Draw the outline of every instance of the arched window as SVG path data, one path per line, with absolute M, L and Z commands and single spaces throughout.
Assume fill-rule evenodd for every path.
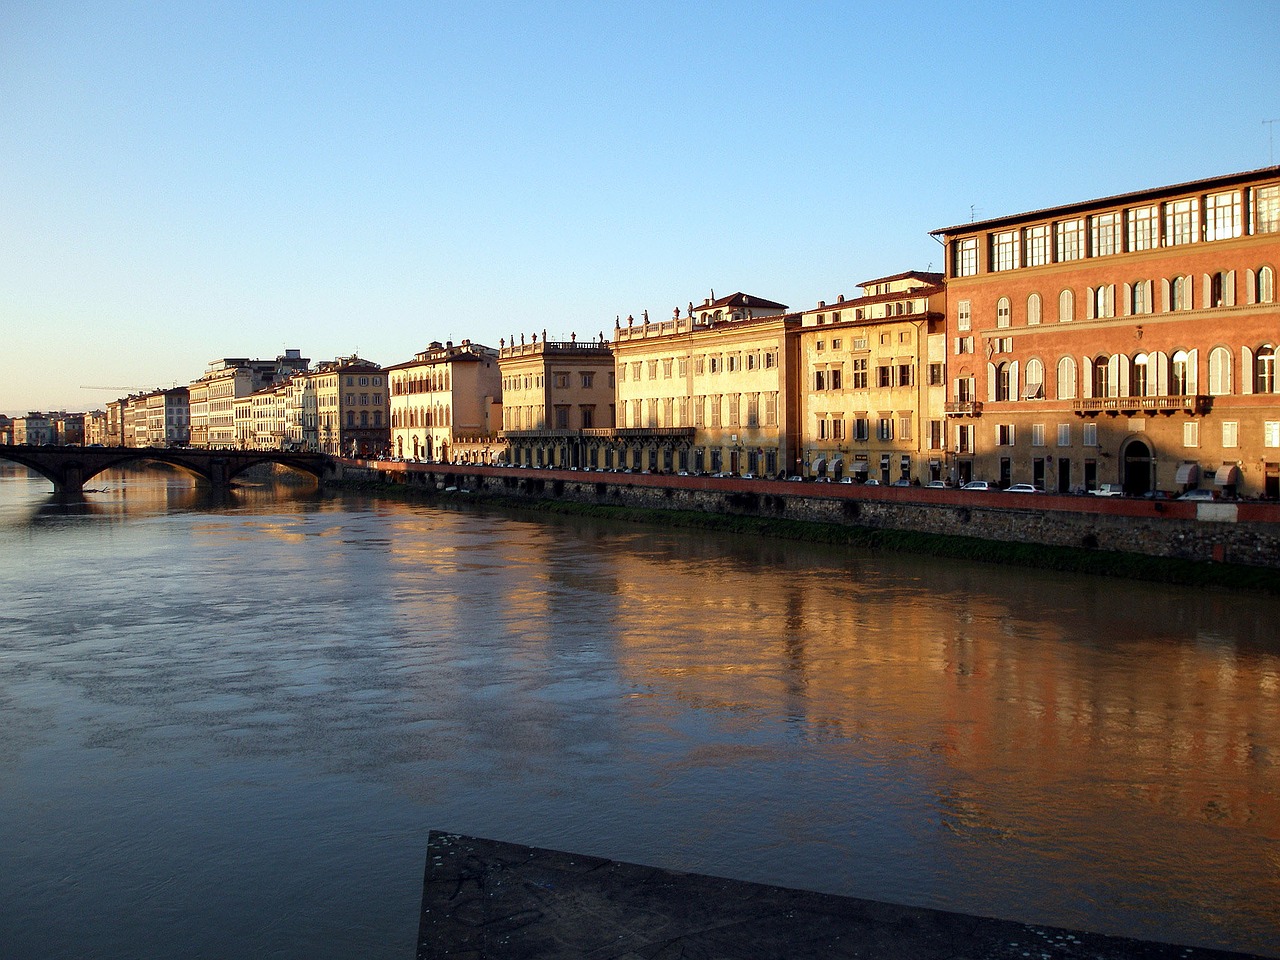
M 1011 306 L 1008 297 L 1001 297 L 998 302 L 997 307 L 997 328 L 1008 328 L 1011 324 Z
M 1273 345 L 1268 344 L 1260 347 L 1255 356 L 1254 365 L 1255 393 L 1276 393 L 1275 362 L 1275 349 Z
M 1065 289 L 1060 293 L 1059 302 L 1059 322 L 1071 322 L 1074 318 L 1074 298 L 1071 289 Z
M 1038 325 L 1041 321 L 1041 313 L 1042 307 L 1041 298 L 1038 293 L 1033 293 L 1029 295 L 1027 302 L 1027 321 L 1028 325 Z
M 1150 312 L 1150 282 L 1140 280 L 1133 283 L 1131 290 L 1130 313 L 1135 314 L 1142 314 Z
M 1011 399 L 1010 388 L 1010 382 L 1011 364 L 1007 362 L 1002 362 L 996 366 L 995 375 L 995 390 L 994 399 L 997 401 L 1003 401 Z
M 1109 358 L 1103 354 L 1093 358 L 1092 385 L 1092 397 L 1108 397 L 1109 379 L 1108 375 L 1109 367 Z
M 1189 356 L 1186 351 L 1179 350 L 1173 354 L 1171 359 L 1170 378 L 1170 393 L 1175 396 L 1187 396 L 1191 385 L 1191 368 Z
M 1037 399 L 1043 396 L 1044 369 L 1041 360 L 1032 357 L 1026 362 L 1024 399 Z
M 1152 384 L 1148 369 L 1148 357 L 1144 354 L 1138 354 L 1133 358 L 1132 366 L 1130 392 L 1131 396 L 1149 396 Z
M 1271 266 L 1263 266 L 1257 271 L 1255 297 L 1257 303 L 1273 303 L 1275 296 L 1275 272 Z
M 1185 310 L 1191 308 L 1190 287 L 1189 278 L 1180 276 L 1173 278 L 1170 282 L 1170 310 Z
M 1058 399 L 1074 399 L 1076 395 L 1076 365 L 1074 359 L 1069 356 L 1063 356 L 1057 364 L 1057 390 L 1056 394 Z
M 1227 347 L 1219 346 L 1211 351 L 1209 357 L 1209 393 L 1216 396 L 1227 395 L 1232 392 L 1232 359 L 1231 352 Z

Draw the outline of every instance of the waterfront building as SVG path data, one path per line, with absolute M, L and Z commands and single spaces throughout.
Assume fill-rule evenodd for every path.
M 1202 484 L 1227 494 L 1280 497 L 1280 406 L 1275 353 L 1280 338 L 1280 306 L 1276 300 L 1276 272 L 1280 264 L 1280 167 L 1270 167 L 933 230 L 946 247 L 949 453 L 958 477 L 1029 483 L 1056 491 L 1091 489 L 1102 483 L 1120 484 L 1126 492 L 1179 491 Z
M 313 451 L 345 456 L 378 455 L 386 450 L 391 438 L 388 374 L 380 365 L 353 355 L 320 363 L 315 370 L 302 377 L 307 383 L 293 386 L 282 398 L 294 403 L 296 412 L 288 415 L 287 421 L 298 420 L 297 433 L 315 445 L 306 448 Z M 304 426 L 309 415 L 315 423 L 309 428 Z M 282 418 L 281 429 L 286 432 L 290 429 Z
M 501 383 L 503 437 L 506 441 L 508 462 L 528 466 L 603 467 L 606 453 L 614 445 L 615 407 L 615 377 L 613 351 L 602 335 L 596 340 L 580 343 L 574 335 L 569 341 L 547 341 L 545 333 L 540 341 L 535 333 L 531 342 L 501 342 L 499 356 Z
M 273 385 L 309 368 L 309 360 L 301 357 L 300 350 L 290 349 L 273 360 L 252 360 L 245 358 L 224 358 L 211 362 L 203 375 L 189 386 L 190 442 L 192 446 L 211 447 L 236 447 L 242 440 L 237 434 L 234 405 L 236 399 L 250 396 L 265 386 Z
M 800 409 L 792 333 L 800 326 L 800 315 L 788 313 L 786 305 L 740 293 L 717 299 L 709 297 L 696 309 L 691 302 L 683 318 L 677 308 L 670 320 L 649 323 L 647 314 L 639 324 L 629 317 L 615 326 L 613 346 L 617 389 L 616 463 L 605 462 L 602 466 L 642 470 L 704 472 L 770 476 L 799 469 L 798 420 Z
M 103 443 L 108 446 L 124 446 L 123 418 L 127 401 L 124 397 L 106 403 L 106 438 Z
M 189 442 L 189 392 L 186 386 L 176 386 L 168 389 L 159 389 L 145 394 L 138 398 L 144 412 L 146 426 L 145 431 L 146 446 L 186 446 Z
M 84 416 L 84 441 L 86 445 L 106 445 L 108 441 L 107 424 L 107 416 L 104 410 L 89 411 Z
M 0 445 L 11 445 L 13 442 L 13 420 L 6 415 L 0 414 Z
M 234 435 L 232 444 L 223 443 L 219 446 L 233 446 L 240 449 L 249 449 L 253 447 L 254 433 L 253 404 L 256 393 L 241 397 L 234 397 L 229 401 L 231 406 Z
M 34 446 L 49 445 L 55 442 L 56 436 L 53 420 L 54 416 L 36 411 L 32 411 L 23 416 L 14 418 L 12 422 L 13 443 L 17 445 L 30 445 Z
M 901 480 L 920 482 L 942 479 L 945 473 L 943 415 L 945 399 L 946 295 L 942 274 L 915 271 L 861 282 L 862 295 L 850 300 L 820 301 L 814 309 L 803 311 L 798 335 L 801 390 L 801 476 L 838 480 L 847 475 L 856 480 L 874 479 L 883 484 Z
M 84 444 L 84 413 L 59 413 L 52 420 L 55 444 L 65 446 L 79 446 Z
M 499 350 L 464 340 L 460 344 L 433 342 L 411 360 L 385 368 L 390 385 L 391 453 L 395 456 L 417 460 L 497 462 L 506 450 L 500 433 L 502 396 Z

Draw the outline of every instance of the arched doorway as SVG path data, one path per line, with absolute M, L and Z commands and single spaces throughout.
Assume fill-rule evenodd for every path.
M 1122 451 L 1123 465 L 1122 487 L 1126 495 L 1141 496 L 1153 489 L 1153 466 L 1151 449 L 1145 441 L 1138 439 L 1130 439 Z

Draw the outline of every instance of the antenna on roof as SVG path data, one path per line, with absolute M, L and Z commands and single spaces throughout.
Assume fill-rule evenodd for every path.
M 1268 127 L 1269 133 L 1269 165 L 1274 165 L 1274 123 L 1280 122 L 1280 118 L 1275 119 L 1263 120 L 1263 125 Z
M 970 207 L 971 214 L 971 218 L 970 223 L 974 222 L 975 218 L 975 205 L 971 204 L 971 209 Z

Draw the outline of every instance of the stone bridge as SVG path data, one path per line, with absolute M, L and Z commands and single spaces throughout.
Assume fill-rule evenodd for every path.
M 164 448 L 37 446 L 0 446 L 0 458 L 24 465 L 50 480 L 58 496 L 79 496 L 87 481 L 107 469 L 144 461 L 164 463 L 180 468 L 217 489 L 227 489 L 238 475 L 257 464 L 268 463 L 280 464 L 321 479 L 335 470 L 335 461 L 327 454 L 185 448 Z

